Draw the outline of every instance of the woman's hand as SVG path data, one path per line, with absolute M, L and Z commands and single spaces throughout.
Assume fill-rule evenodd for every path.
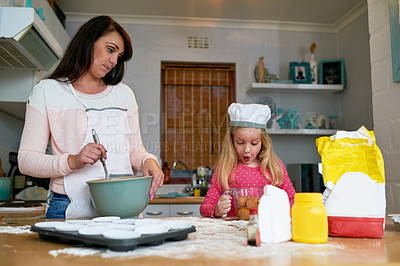
M 153 159 L 146 159 L 144 163 L 143 170 L 143 175 L 146 176 L 152 175 L 153 177 L 151 186 L 150 191 L 150 199 L 153 199 L 154 195 L 158 188 L 162 186 L 163 184 L 164 178 L 164 174 L 160 168 L 157 162 Z
M 102 155 L 105 160 L 107 158 L 107 154 L 106 156 L 107 151 L 106 150 L 102 144 L 94 143 L 88 143 L 88 144 L 84 146 L 80 152 L 76 155 L 69 155 L 67 161 L 69 166 L 71 170 L 81 169 L 82 168 L 86 165 L 88 164 L 92 165 L 97 162 L 100 158 Z
M 214 212 L 214 216 L 217 217 L 221 217 L 226 214 L 228 213 L 231 208 L 231 199 L 232 199 L 230 195 L 226 195 L 224 194 L 219 198 L 216 206 Z

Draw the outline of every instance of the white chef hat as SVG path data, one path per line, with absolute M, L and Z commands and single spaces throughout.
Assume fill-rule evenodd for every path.
M 258 104 L 247 104 L 233 103 L 229 106 L 228 111 L 230 118 L 230 126 L 234 126 L 255 128 L 266 129 L 267 122 L 271 117 L 271 113 L 270 109 L 268 105 Z

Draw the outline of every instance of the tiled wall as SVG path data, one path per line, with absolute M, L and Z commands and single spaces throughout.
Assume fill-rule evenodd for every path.
M 368 0 L 369 25 L 370 37 L 371 73 L 372 81 L 373 107 L 374 125 L 377 143 L 383 154 L 385 164 L 387 209 L 387 213 L 400 213 L 400 134 L 400 83 L 393 83 L 392 74 L 391 47 L 389 16 L 389 0 Z M 400 45 L 396 49 L 400 49 Z

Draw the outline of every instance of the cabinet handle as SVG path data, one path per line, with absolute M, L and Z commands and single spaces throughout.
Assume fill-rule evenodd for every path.
M 194 213 L 191 211 L 183 211 L 181 212 L 177 212 L 178 215 L 190 215 Z
M 155 211 L 153 212 L 146 212 L 147 215 L 153 215 L 151 216 L 161 215 L 164 213 L 160 211 Z

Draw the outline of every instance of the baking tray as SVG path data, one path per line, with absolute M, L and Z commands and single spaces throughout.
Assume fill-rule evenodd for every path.
M 100 235 L 82 235 L 77 232 L 73 232 L 57 231 L 53 228 L 40 228 L 33 225 L 30 230 L 38 233 L 41 239 L 56 242 L 75 245 L 82 245 L 87 247 L 102 248 L 108 248 L 114 251 L 126 251 L 133 250 L 138 246 L 154 246 L 163 244 L 166 241 L 181 241 L 187 239 L 189 233 L 196 232 L 195 226 L 191 226 L 190 228 L 180 229 L 171 229 L 166 233 L 151 235 L 143 235 L 138 238 L 130 239 L 108 239 Z

